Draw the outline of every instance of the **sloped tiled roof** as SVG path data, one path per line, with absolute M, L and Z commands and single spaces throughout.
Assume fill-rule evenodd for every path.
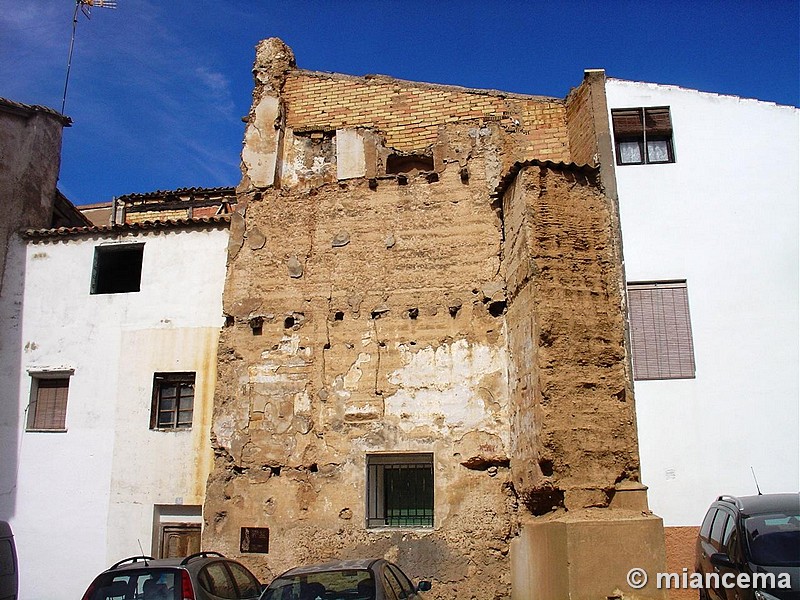
M 143 193 L 135 193 L 123 195 L 117 198 L 118 201 L 133 201 L 164 198 L 182 196 L 228 196 L 235 195 L 235 187 L 216 187 L 212 188 L 198 187 L 192 187 L 190 188 L 181 188 L 173 190 L 159 190 Z
M 599 172 L 599 166 L 594 166 L 586 164 L 580 165 L 573 163 L 557 162 L 546 160 L 533 159 L 525 161 L 517 161 L 501 179 L 495 190 L 490 196 L 494 198 L 500 198 L 522 169 L 529 166 L 540 166 L 559 171 L 566 171 L 579 172 L 591 177 L 595 177 Z
M 29 115 L 35 113 L 42 113 L 56 118 L 61 121 L 62 125 L 67 126 L 71 126 L 72 122 L 71 118 L 66 116 L 51 108 L 39 105 L 29 105 L 0 97 L 0 110 L 13 113 Z
M 154 230 L 199 228 L 208 227 L 227 226 L 230 221 L 230 215 L 221 215 L 220 216 L 180 219 L 160 220 L 128 223 L 103 226 L 67 227 L 44 229 L 29 229 L 21 231 L 21 236 L 26 239 L 61 238 L 68 238 L 92 235 L 97 236 L 121 234 L 131 232 Z

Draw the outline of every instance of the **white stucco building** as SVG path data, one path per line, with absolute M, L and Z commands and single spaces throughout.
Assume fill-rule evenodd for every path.
M 22 348 L 15 361 L 17 403 L 17 472 L 14 506 L 5 506 L 18 545 L 21 600 L 79 598 L 96 574 L 123 557 L 140 554 L 185 553 L 197 550 L 206 480 L 211 466 L 210 426 L 216 371 L 218 333 L 223 324 L 222 303 L 228 236 L 228 217 L 209 217 L 162 222 L 53 230 L 28 230 L 19 249 L 25 288 L 15 300 L 3 303 L 3 318 L 13 326 L 4 328 L 4 346 Z
M 699 525 L 709 504 L 720 494 L 747 495 L 756 493 L 751 466 L 764 493 L 797 491 L 800 484 L 800 418 L 798 412 L 798 184 L 800 110 L 792 107 L 664 85 L 608 79 L 606 85 L 610 124 L 615 144 L 616 172 L 634 351 L 635 389 L 643 482 L 649 486 L 650 507 L 670 527 Z

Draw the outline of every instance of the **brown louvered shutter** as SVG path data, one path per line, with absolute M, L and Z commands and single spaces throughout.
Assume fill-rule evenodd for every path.
M 35 403 L 31 408 L 33 412 L 32 422 L 29 422 L 29 428 L 41 430 L 65 430 L 69 378 L 55 378 L 53 379 L 38 379 Z
M 644 131 L 642 109 L 638 108 L 632 109 L 616 109 L 612 110 L 612 120 L 615 137 L 641 137 Z
M 628 295 L 634 375 L 635 380 L 695 378 L 695 365 L 686 281 L 670 281 L 666 282 L 628 283 Z
M 645 108 L 645 126 L 647 136 L 672 136 L 672 127 L 669 107 L 659 107 L 657 108 Z

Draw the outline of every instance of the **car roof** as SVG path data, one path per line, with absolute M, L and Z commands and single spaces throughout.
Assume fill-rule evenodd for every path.
M 767 513 L 775 511 L 797 510 L 800 509 L 800 493 L 780 493 L 776 494 L 769 494 L 749 496 L 734 497 L 730 496 L 721 496 L 717 501 L 732 504 L 741 512 L 748 515 L 753 515 Z
M 157 559 L 151 557 L 137 556 L 124 559 L 111 566 L 106 572 L 112 572 L 124 570 L 132 570 L 152 568 L 188 568 L 199 563 L 205 564 L 219 560 L 231 561 L 228 558 L 221 554 L 214 552 L 201 552 L 184 557 Z
M 285 572 L 280 576 L 292 576 L 304 574 L 328 571 L 361 570 L 371 570 L 377 563 L 386 563 L 385 559 L 379 558 L 355 558 L 357 559 L 335 560 L 322 563 L 296 567 Z

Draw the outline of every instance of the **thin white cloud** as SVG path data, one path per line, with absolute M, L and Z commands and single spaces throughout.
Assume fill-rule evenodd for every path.
M 229 79 L 224 74 L 212 71 L 205 67 L 196 67 L 195 73 L 210 94 L 208 98 L 213 104 L 215 109 L 222 113 L 226 117 L 233 117 L 235 105 L 232 98 Z

